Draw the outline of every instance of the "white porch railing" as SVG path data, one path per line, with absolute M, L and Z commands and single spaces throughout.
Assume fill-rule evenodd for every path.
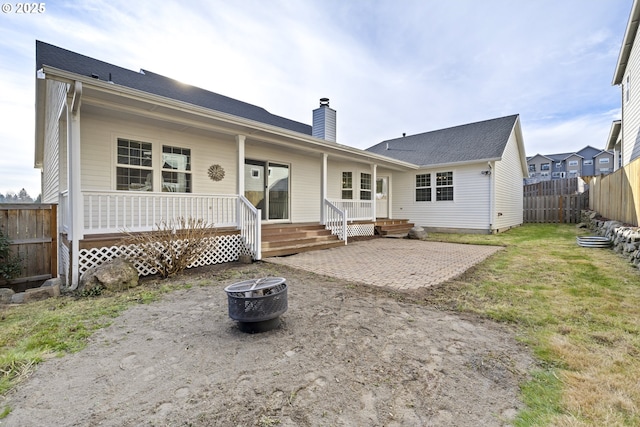
M 239 196 L 238 201 L 238 226 L 248 251 L 252 254 L 255 260 L 261 260 L 261 210 L 255 208 L 248 199 L 243 196 Z
M 323 204 L 323 208 L 325 212 L 324 219 L 325 217 L 325 228 L 331 231 L 332 234 L 337 235 L 340 240 L 344 240 L 346 246 L 347 242 L 347 216 L 348 212 L 346 210 L 342 210 L 330 201 L 325 199 Z
M 335 200 L 336 199 L 328 201 L 340 210 L 349 212 L 349 221 L 364 220 L 372 220 L 373 216 L 373 202 L 366 200 L 349 200 L 345 199 Z
M 201 195 L 166 193 L 139 193 L 116 191 L 83 191 L 84 219 L 84 234 L 120 233 L 124 230 L 135 232 L 153 230 L 158 223 L 180 217 L 200 219 L 217 227 L 234 227 L 238 225 L 236 212 L 237 208 L 237 195 Z

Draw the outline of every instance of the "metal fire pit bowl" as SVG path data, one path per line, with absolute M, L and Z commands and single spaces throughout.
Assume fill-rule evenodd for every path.
M 599 248 L 606 248 L 611 247 L 612 243 L 609 239 L 605 237 L 595 236 L 578 236 L 576 239 L 578 245 L 582 247 Z
M 276 328 L 280 323 L 279 316 L 287 311 L 288 307 L 286 279 L 279 277 L 268 277 L 264 278 L 248 280 L 230 285 L 224 289 L 228 297 L 228 309 L 230 318 L 239 322 L 240 331 L 252 333 L 263 332 Z

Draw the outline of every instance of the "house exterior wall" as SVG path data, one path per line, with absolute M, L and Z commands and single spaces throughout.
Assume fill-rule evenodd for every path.
M 161 191 L 161 171 L 162 145 L 191 149 L 191 157 L 192 193 L 197 194 L 236 194 L 237 172 L 237 149 L 234 139 L 222 140 L 186 132 L 180 132 L 146 124 L 88 113 L 81 113 L 81 137 L 82 141 L 81 158 L 81 184 L 83 190 L 116 190 L 117 138 L 125 138 L 152 144 L 154 168 L 154 191 Z M 210 164 L 220 164 L 225 170 L 225 176 L 222 181 L 214 182 L 206 175 Z
M 551 180 L 551 175 L 554 170 L 555 162 L 551 159 L 538 155 L 537 155 L 529 159 L 527 163 L 529 167 L 529 178 L 534 178 L 541 181 Z M 546 169 L 543 171 L 543 165 L 546 165 Z
M 565 159 L 564 163 L 566 167 L 566 173 L 565 178 L 571 178 L 578 177 L 583 175 L 582 166 L 582 157 L 574 154 L 570 156 Z
M 594 166 L 596 175 L 607 174 L 611 173 L 614 169 L 614 157 L 612 153 L 606 152 L 602 152 L 594 157 Z
M 406 219 L 415 224 L 432 230 L 481 232 L 489 233 L 490 205 L 489 200 L 490 194 L 491 178 L 480 173 L 488 168 L 486 163 L 478 164 L 454 167 L 420 169 L 412 172 L 394 173 L 391 185 L 393 197 L 391 209 L 393 218 L 401 218 Z M 435 180 L 437 172 L 453 172 L 454 201 L 436 201 Z M 426 201 L 416 202 L 416 175 L 431 173 L 432 193 L 432 201 Z M 522 176 L 518 183 L 522 188 Z
M 60 180 L 66 176 L 66 166 L 61 171 L 61 161 L 66 165 L 66 121 L 60 122 L 60 115 L 65 114 L 64 107 L 66 100 L 66 85 L 62 83 L 50 80 L 46 80 L 46 87 L 47 94 L 46 99 L 45 112 L 44 151 L 41 188 L 43 203 L 58 203 L 59 192 L 67 188 L 65 183 L 61 189 Z M 61 146 L 65 148 L 63 152 Z
M 373 175 L 372 170 L 370 165 L 360 163 L 341 160 L 333 160 L 329 158 L 327 175 L 327 198 L 332 199 L 342 199 L 342 172 L 352 172 L 352 190 L 353 200 L 360 200 L 361 174 L 364 173 Z M 372 181 L 372 200 L 375 194 L 375 183 Z
M 523 188 L 522 183 L 523 175 L 520 157 L 525 154 L 520 152 L 515 133 L 512 132 L 502 157 L 500 161 L 495 162 L 493 178 L 495 187 L 494 201 L 495 205 L 492 229 L 499 231 L 523 224 Z
M 640 46 L 636 37 L 633 45 L 623 78 L 621 86 L 622 94 L 622 133 L 623 137 L 622 148 L 622 164 L 627 165 L 636 158 L 640 156 Z M 596 174 L 598 168 L 596 165 Z

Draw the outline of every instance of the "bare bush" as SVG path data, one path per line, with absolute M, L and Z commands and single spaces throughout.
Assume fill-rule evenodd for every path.
M 181 272 L 191 265 L 204 252 L 208 250 L 215 250 L 216 243 L 215 238 L 216 233 L 213 226 L 200 219 L 178 217 L 174 220 L 162 221 L 156 225 L 156 229 L 150 232 L 142 233 L 135 233 L 127 232 L 127 236 L 121 244 L 128 245 L 136 245 L 135 255 L 127 256 L 131 261 L 141 263 L 152 269 L 156 269 L 162 278 L 170 277 Z

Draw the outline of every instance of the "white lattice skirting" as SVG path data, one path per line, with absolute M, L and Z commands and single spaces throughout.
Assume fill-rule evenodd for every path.
M 237 261 L 241 252 L 245 252 L 245 246 L 241 236 L 236 234 L 236 235 L 217 236 L 209 239 L 210 241 L 209 250 L 204 251 L 198 259 L 188 266 L 190 268 L 229 262 Z M 89 269 L 103 263 L 122 256 L 134 259 L 139 250 L 136 245 L 129 245 L 125 246 L 114 246 L 79 250 L 79 274 L 80 276 Z M 157 273 L 156 269 L 145 264 L 135 262 L 135 266 L 140 276 L 144 276 Z M 67 261 L 64 265 L 69 266 L 67 250 Z M 175 243 L 180 246 L 180 240 Z
M 347 233 L 348 237 L 361 236 L 374 236 L 374 223 L 364 224 L 359 224 L 347 224 Z

